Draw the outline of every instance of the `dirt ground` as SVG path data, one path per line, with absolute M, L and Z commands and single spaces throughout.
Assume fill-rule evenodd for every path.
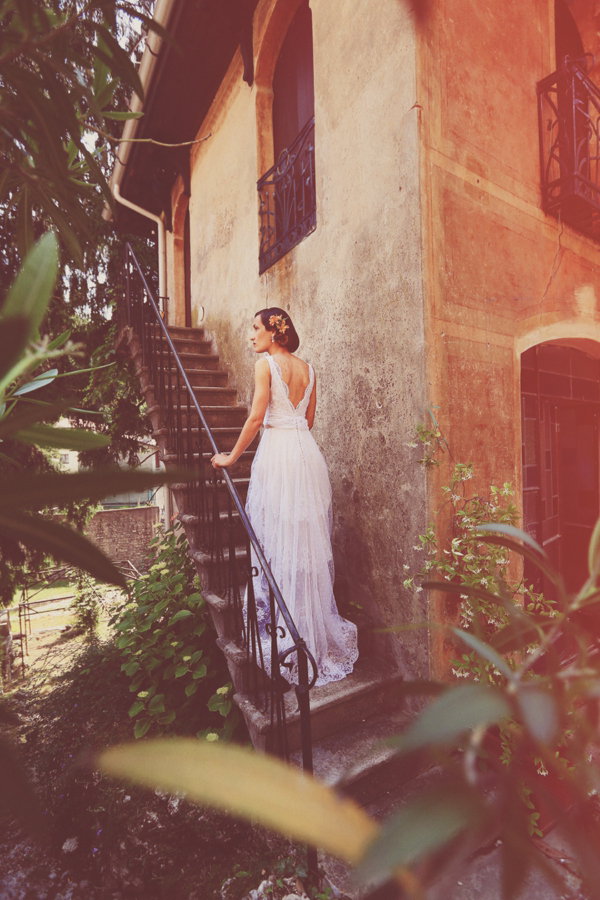
M 15 679 L 2 698 L 3 706 L 18 717 L 18 724 L 3 729 L 20 756 L 39 800 L 39 817 L 43 824 L 42 842 L 34 841 L 16 822 L 0 817 L 0 900 L 125 900 L 131 898 L 182 900 L 242 900 L 268 876 L 272 878 L 272 897 L 283 896 L 294 878 L 303 874 L 303 855 L 285 841 L 251 825 L 186 802 L 181 798 L 112 783 L 94 771 L 89 758 L 100 748 L 132 738 L 129 687 L 120 670 L 121 660 L 110 641 L 90 647 L 73 629 L 69 614 L 53 613 L 37 616 L 29 639 L 24 678 L 17 659 Z

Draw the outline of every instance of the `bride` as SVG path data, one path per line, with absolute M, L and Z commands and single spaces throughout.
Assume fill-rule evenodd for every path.
M 215 455 L 211 464 L 216 468 L 233 466 L 264 424 L 265 429 L 252 465 L 246 505 L 246 511 L 300 635 L 315 659 L 318 669 L 317 686 L 341 679 L 351 672 L 358 655 L 356 626 L 339 615 L 333 595 L 333 577 L 331 489 L 325 461 L 311 433 L 316 409 L 316 378 L 312 366 L 295 356 L 299 338 L 288 313 L 278 307 L 261 310 L 254 317 L 251 340 L 255 353 L 264 355 L 255 364 L 255 390 L 250 414 L 232 451 Z M 268 584 L 260 570 L 254 580 L 256 601 L 263 651 L 269 658 L 270 646 L 265 627 L 269 620 Z

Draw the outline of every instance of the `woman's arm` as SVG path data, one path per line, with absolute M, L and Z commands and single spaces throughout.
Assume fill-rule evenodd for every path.
M 313 387 L 307 410 L 306 417 L 308 423 L 309 429 L 312 429 L 314 422 L 316 407 L 316 375 L 315 373 Z
M 258 432 L 263 422 L 269 400 L 270 384 L 270 372 L 269 363 L 264 357 L 255 362 L 255 390 L 251 410 L 238 439 L 232 451 L 228 453 L 220 453 L 214 456 L 211 461 L 214 468 L 227 467 L 233 465 L 247 448 Z

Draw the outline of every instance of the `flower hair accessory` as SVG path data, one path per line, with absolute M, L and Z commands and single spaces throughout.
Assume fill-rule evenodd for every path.
M 274 326 L 277 332 L 285 337 L 285 333 L 290 327 L 288 323 L 286 323 L 284 316 L 280 314 L 281 315 L 271 315 L 269 319 L 269 325 Z

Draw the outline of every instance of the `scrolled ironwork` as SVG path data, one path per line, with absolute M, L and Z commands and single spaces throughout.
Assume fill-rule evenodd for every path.
M 566 56 L 559 69 L 537 84 L 540 164 L 541 169 L 542 201 L 544 210 L 576 228 L 596 238 L 600 238 L 600 90 L 589 76 L 588 55 L 575 61 Z
M 264 174 L 258 182 L 260 226 L 259 269 L 260 275 L 316 228 L 316 196 L 315 171 L 314 120 L 313 116 L 306 124 L 289 148 L 283 151 L 275 165 Z

